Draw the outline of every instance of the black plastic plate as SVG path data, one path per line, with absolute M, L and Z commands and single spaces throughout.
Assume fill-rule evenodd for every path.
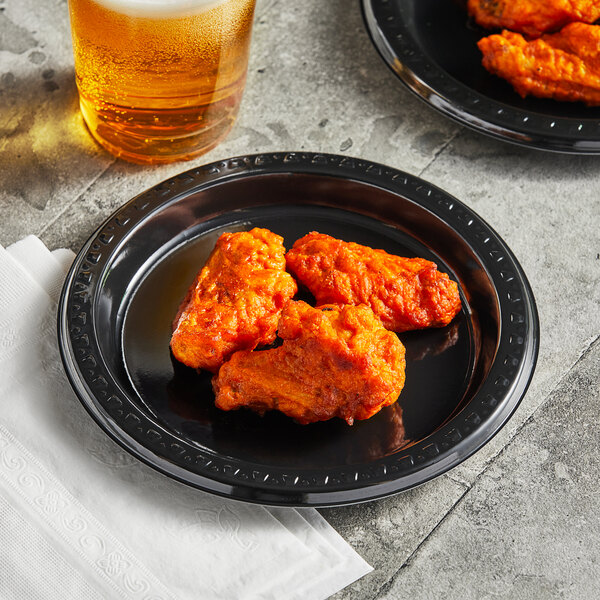
M 362 0 L 363 14 L 367 28 L 377 49 L 390 68 L 410 90 L 432 107 L 461 124 L 499 139 L 538 149 L 567 153 L 600 154 L 600 107 L 588 107 L 581 103 L 562 102 L 531 97 L 521 98 L 506 81 L 491 74 L 483 68 L 477 42 L 480 38 L 497 32 L 480 28 L 469 19 L 464 0 Z
M 59 310 L 59 341 L 66 371 L 79 398 L 101 427 L 128 451 L 165 474 L 196 487 L 233 498 L 268 504 L 303 506 L 325 506 L 369 500 L 411 488 L 452 468 L 487 442 L 508 419 L 521 400 L 533 372 L 538 348 L 538 321 L 531 290 L 515 258 L 496 233 L 465 205 L 424 181 L 382 165 L 333 155 L 291 153 L 240 157 L 188 171 L 148 190 L 122 207 L 99 228 L 81 250 L 66 281 Z M 169 350 L 171 323 L 181 299 L 222 232 L 248 229 L 263 226 L 283 236 L 288 249 L 301 236 L 314 230 L 406 256 L 420 256 L 434 261 L 460 285 L 464 309 L 448 327 L 400 334 L 407 351 L 407 379 L 399 402 L 368 420 L 350 426 L 338 419 L 302 427 L 275 411 L 262 417 L 246 410 L 224 412 L 215 408 L 209 375 L 196 373 L 173 360 Z

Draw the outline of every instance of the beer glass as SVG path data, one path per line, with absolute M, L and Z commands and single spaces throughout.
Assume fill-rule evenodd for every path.
M 69 0 L 76 77 L 82 114 L 91 133 L 100 144 L 115 155 L 136 163 L 164 163 L 192 158 L 213 148 L 227 135 L 237 115 L 245 83 L 255 0 Z

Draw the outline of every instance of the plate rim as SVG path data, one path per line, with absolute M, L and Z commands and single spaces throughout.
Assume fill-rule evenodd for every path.
M 489 97 L 457 80 L 419 50 L 419 45 L 410 28 L 403 22 L 395 1 L 387 0 L 361 0 L 361 9 L 366 29 L 374 46 L 388 67 L 409 90 L 427 105 L 446 117 L 474 131 L 502 141 L 542 151 L 566 154 L 591 155 L 600 154 L 600 120 L 596 118 L 577 118 L 545 115 L 534 111 L 522 110 Z M 586 132 L 595 123 L 595 135 Z M 382 17 L 376 15 L 375 4 Z
M 306 152 L 283 152 L 240 156 L 197 167 L 174 176 L 137 195 L 114 212 L 95 230 L 76 257 L 63 286 L 58 309 L 58 336 L 60 353 L 69 381 L 81 403 L 103 430 L 124 449 L 146 464 L 168 476 L 194 487 L 223 496 L 263 504 L 293 506 L 333 506 L 368 501 L 411 489 L 444 473 L 476 452 L 500 430 L 516 410 L 527 390 L 534 372 L 539 348 L 539 319 L 531 287 L 515 256 L 498 234 L 470 208 L 443 190 L 413 175 L 367 160 L 338 155 Z M 521 296 L 509 309 L 519 318 L 511 326 L 522 335 L 517 347 L 518 365 L 509 368 L 487 392 L 488 397 L 478 412 L 463 416 L 462 411 L 425 440 L 395 454 L 363 465 L 351 465 L 330 470 L 327 475 L 314 476 L 314 470 L 288 469 L 276 467 L 254 469 L 235 474 L 235 461 L 221 459 L 193 448 L 197 456 L 186 455 L 185 443 L 159 423 L 127 406 L 127 396 L 98 365 L 100 358 L 93 353 L 92 298 L 102 271 L 102 253 L 111 254 L 131 228 L 154 213 L 190 194 L 232 179 L 271 173 L 320 175 L 347 178 L 382 188 L 405 198 L 432 212 L 454 231 L 464 227 L 472 233 L 478 228 L 479 239 L 489 256 L 482 264 L 496 268 L 503 261 L 506 289 L 519 289 Z M 439 214 L 451 215 L 453 224 Z M 463 419 L 458 429 L 456 419 Z

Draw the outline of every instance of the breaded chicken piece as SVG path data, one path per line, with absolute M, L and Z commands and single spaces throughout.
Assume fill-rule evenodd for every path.
M 247 407 L 261 413 L 276 409 L 303 424 L 339 417 L 352 424 L 355 419 L 367 419 L 384 407 L 396 401 L 404 385 L 405 351 L 397 336 L 383 328 L 380 321 L 367 306 L 333 306 L 316 309 L 301 301 L 290 301 L 284 309 L 279 324 L 278 334 L 284 341 L 279 347 L 261 351 L 237 351 L 213 379 L 216 406 L 224 411 Z
M 572 23 L 558 33 L 545 35 L 533 41 L 527 41 L 520 34 L 507 31 L 484 38 L 477 43 L 483 55 L 482 64 L 488 71 L 507 80 L 522 97 L 529 95 L 563 101 L 581 101 L 590 106 L 600 106 L 600 26 Z
M 592 23 L 600 18 L 600 2 L 596 0 L 468 0 L 468 10 L 479 25 L 488 28 L 507 29 L 534 37 L 546 32 L 557 31 L 571 22 L 577 22 Z
M 174 321 L 171 348 L 174 357 L 185 365 L 214 372 L 236 351 L 272 343 L 275 339 L 278 320 L 283 306 L 297 291 L 296 282 L 285 270 L 283 238 L 265 229 L 255 228 L 248 232 L 225 233 L 220 236 L 207 262 L 194 281 L 181 305 Z
M 343 241 L 324 234 L 312 232 L 297 241 L 286 256 L 288 268 L 315 297 L 318 304 L 365 304 L 371 307 L 387 329 L 398 332 L 431 327 L 441 327 L 447 325 L 462 308 L 457 284 L 445 274 L 437 271 L 437 266 L 432 262 L 419 258 L 404 258 L 354 243 Z

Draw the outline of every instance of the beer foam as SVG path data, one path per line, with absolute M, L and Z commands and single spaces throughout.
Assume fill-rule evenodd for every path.
M 146 18 L 182 17 L 197 14 L 212 9 L 228 0 L 93 0 L 98 4 L 115 12 L 132 16 Z

